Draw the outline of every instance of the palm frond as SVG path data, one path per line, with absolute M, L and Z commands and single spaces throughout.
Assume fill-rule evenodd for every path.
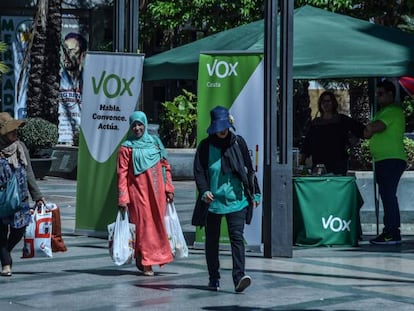
M 9 67 L 2 62 L 0 62 L 0 73 L 3 74 L 7 73 L 9 71 Z M 6 51 L 8 46 L 7 45 L 6 43 L 0 41 L 0 53 L 2 53 Z
M 6 51 L 8 46 L 7 45 L 7 44 L 1 41 L 0 42 L 0 53 L 2 53 Z
M 9 72 L 9 67 L 6 65 L 2 63 L 0 63 L 0 72 L 1 74 L 5 74 L 5 73 Z

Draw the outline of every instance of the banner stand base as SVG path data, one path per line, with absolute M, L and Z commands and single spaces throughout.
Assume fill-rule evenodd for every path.
M 246 245 L 245 248 L 246 252 L 250 252 L 263 253 L 263 244 L 259 244 L 261 245 Z M 194 249 L 203 250 L 205 249 L 205 245 L 204 242 L 194 242 L 193 247 Z M 224 244 L 220 243 L 219 245 L 219 249 L 221 250 L 230 251 L 231 249 L 230 244 Z
M 106 231 L 100 231 L 84 229 L 75 229 L 74 232 L 75 235 L 88 236 L 90 237 L 103 238 L 107 239 L 108 237 L 108 232 Z

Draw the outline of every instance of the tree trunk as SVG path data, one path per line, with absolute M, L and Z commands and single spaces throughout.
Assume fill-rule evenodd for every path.
M 59 70 L 61 31 L 61 0 L 49 0 L 46 10 L 43 14 L 39 7 L 45 2 L 39 0 L 37 13 L 33 23 L 33 43 L 30 51 L 30 62 L 29 79 L 27 95 L 27 117 L 40 117 L 56 124 L 58 123 L 58 104 L 60 79 Z

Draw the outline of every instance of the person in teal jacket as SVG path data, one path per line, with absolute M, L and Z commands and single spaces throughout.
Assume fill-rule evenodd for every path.
M 405 116 L 402 108 L 394 102 L 396 91 L 395 85 L 390 80 L 385 80 L 377 83 L 377 96 L 380 109 L 375 115 L 372 121 L 365 127 L 364 136 L 369 139 L 369 148 L 374 162 L 375 174 L 375 178 L 383 205 L 384 214 L 383 219 L 384 225 L 383 232 L 378 236 L 370 241 L 371 244 L 390 245 L 401 243 L 400 224 L 400 214 L 397 193 L 397 189 L 399 181 L 406 167 L 407 156 L 404 148 L 403 141 L 405 129 Z
M 257 206 L 260 200 L 260 192 L 251 161 L 246 142 L 242 137 L 233 133 L 230 129 L 234 129 L 229 112 L 226 108 L 218 106 L 210 111 L 211 123 L 207 131 L 209 136 L 198 144 L 194 162 L 194 175 L 199 195 L 196 204 L 192 220 L 192 225 L 205 226 L 205 251 L 209 275 L 208 289 L 218 291 L 220 287 L 219 256 L 219 243 L 221 222 L 223 215 L 227 222 L 232 254 L 232 261 L 233 265 L 232 276 L 236 292 L 243 292 L 251 283 L 251 277 L 245 274 L 245 251 L 243 234 L 245 223 L 250 224 L 253 208 Z

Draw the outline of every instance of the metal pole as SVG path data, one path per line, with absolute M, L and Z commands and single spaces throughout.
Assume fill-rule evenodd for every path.
M 277 117 L 276 105 L 277 99 L 277 15 L 278 1 L 267 0 L 265 14 L 265 49 L 264 62 L 265 66 L 264 105 L 264 161 L 263 206 L 263 234 L 264 256 L 270 259 L 273 255 L 272 238 L 273 234 L 272 215 L 272 206 L 276 206 L 276 198 L 273 194 L 274 180 L 273 175 L 274 167 L 277 161 L 276 121 Z
M 114 19 L 115 27 L 114 42 L 114 46 L 113 48 L 115 52 L 124 52 L 125 48 L 125 26 L 124 22 L 125 18 L 125 0 L 116 0 L 115 2 Z
M 138 24 L 139 18 L 139 5 L 138 0 L 129 0 L 129 21 L 128 34 L 129 40 L 128 45 L 129 49 L 128 51 L 132 53 L 137 53 L 138 51 L 139 26 Z
M 378 237 L 379 233 L 379 206 L 380 208 L 379 195 L 378 186 L 376 181 L 376 177 L 375 164 L 373 158 L 372 160 L 373 184 L 374 204 L 375 209 L 376 225 L 376 234 Z M 376 78 L 370 78 L 368 81 L 369 98 L 371 103 L 372 103 L 371 108 L 371 120 L 376 113 L 378 109 L 377 105 L 377 101 L 375 96 L 376 90 L 376 86 L 377 82 Z
M 281 1 L 280 26 L 280 73 L 279 77 L 280 81 L 279 97 L 278 112 L 277 116 L 279 120 L 277 129 L 278 131 L 278 138 L 279 160 L 276 166 L 275 187 L 278 200 L 273 216 L 273 223 L 276 228 L 275 233 L 272 237 L 274 246 L 273 255 L 275 256 L 292 257 L 293 241 L 293 199 L 292 192 L 293 188 L 292 173 L 292 168 L 293 158 L 292 154 L 293 136 L 293 119 L 292 115 L 293 111 L 293 76 L 292 72 L 293 62 L 293 1 L 289 0 Z
M 278 1 L 267 0 L 266 5 L 265 28 L 265 106 L 264 110 L 265 128 L 265 151 L 263 229 L 264 256 L 269 258 L 277 256 L 284 257 L 292 257 L 293 241 L 292 233 L 293 229 L 292 174 L 292 119 L 292 92 L 293 84 L 292 75 L 293 53 L 293 2 L 288 0 L 282 1 L 280 19 L 280 75 L 277 71 L 277 17 Z M 277 101 L 277 76 L 280 76 L 280 102 Z

